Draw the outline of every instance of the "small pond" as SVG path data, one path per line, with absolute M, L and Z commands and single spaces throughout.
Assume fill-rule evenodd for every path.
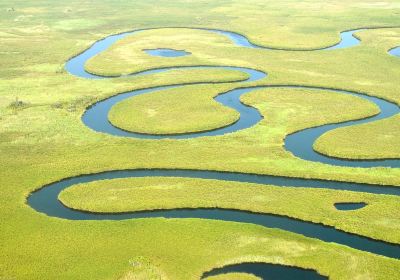
M 183 56 L 190 55 L 190 52 L 187 52 L 183 50 L 177 50 L 166 48 L 159 48 L 155 49 L 145 49 L 144 51 L 148 54 L 153 56 L 170 57 L 178 57 Z
M 342 203 L 335 203 L 334 205 L 336 209 L 341 210 L 345 210 L 343 211 L 350 210 L 356 210 L 365 207 L 367 204 L 363 202 L 346 202 Z

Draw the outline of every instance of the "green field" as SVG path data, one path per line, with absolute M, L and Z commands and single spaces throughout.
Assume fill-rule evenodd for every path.
M 155 92 L 124 100 L 112 108 L 108 116 L 112 124 L 125 130 L 151 134 L 189 133 L 224 127 L 238 120 L 239 113 L 216 102 L 213 98 L 224 92 L 243 86 L 303 85 L 361 92 L 400 104 L 400 58 L 388 55 L 386 51 L 400 44 L 400 1 L 260 1 L 163 1 L 5 1 L 0 4 L 0 279 L 151 279 L 174 280 L 199 279 L 204 272 L 229 264 L 248 262 L 266 262 L 313 269 L 330 279 L 400 279 L 400 260 L 381 256 L 278 229 L 249 224 L 214 220 L 149 218 L 118 221 L 76 221 L 47 216 L 32 209 L 27 203 L 27 196 L 45 185 L 69 177 L 112 170 L 166 168 L 226 171 L 400 186 L 400 168 L 363 168 L 341 167 L 298 159 L 284 148 L 284 138 L 293 132 L 314 126 L 373 116 L 380 111 L 375 105 L 363 99 L 330 91 L 272 87 L 252 91 L 241 98 L 242 102 L 259 110 L 264 118 L 254 127 L 221 136 L 177 140 L 171 139 L 155 140 L 118 137 L 93 131 L 84 125 L 81 118 L 87 107 L 108 97 L 132 90 L 163 85 L 201 83 Z M 150 177 L 107 180 L 76 185 L 60 193 L 59 200 L 70 208 L 93 212 L 107 213 L 180 208 L 223 208 L 281 215 L 334 227 L 344 231 L 383 241 L 400 244 L 400 204 L 397 196 L 311 188 L 285 188 L 269 185 L 183 178 Z M 326 133 L 314 143 L 314 149 L 322 154 L 351 159 L 400 159 L 400 130 L 398 114 L 390 118 L 368 124 L 337 129 Z M 246 67 L 268 72 L 267 78 L 254 82 L 242 82 L 248 77 L 241 72 L 221 69 L 183 69 L 143 76 L 98 80 L 83 79 L 70 75 L 64 68 L 65 62 L 103 37 L 130 29 L 170 27 L 145 31 L 121 40 L 86 64 L 86 70 L 95 74 L 115 76 L 161 67 L 205 65 Z M 288 49 L 275 51 L 235 47 L 226 37 L 205 31 L 176 27 L 200 27 L 227 30 L 246 35 L 250 41 L 265 46 Z M 327 47 L 339 41 L 339 32 L 362 27 L 393 27 L 360 31 L 355 35 L 363 41 L 356 47 L 332 51 L 297 51 Z M 161 47 L 189 51 L 191 55 L 172 59 L 150 56 L 141 50 Z M 355 211 L 338 211 L 332 204 L 347 201 L 366 202 L 369 206 Z M 250 274 L 236 273 L 209 277 L 214 280 L 258 279 Z

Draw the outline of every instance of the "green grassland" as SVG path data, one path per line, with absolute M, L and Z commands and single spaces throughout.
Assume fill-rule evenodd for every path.
M 346 158 L 361 158 L 365 159 L 384 158 L 400 158 L 400 147 L 399 143 L 400 135 L 400 116 L 397 115 L 392 118 L 358 126 L 353 128 L 342 128 L 325 134 L 315 143 L 314 148 L 318 151 L 331 156 Z
M 258 90 L 243 97 L 243 101 L 259 109 L 266 118 L 254 128 L 223 136 L 178 141 L 170 140 L 151 141 L 121 138 L 94 132 L 84 126 L 80 118 L 86 107 L 101 99 L 126 91 L 153 86 L 178 83 L 231 81 L 244 78 L 241 74 L 219 70 L 182 70 L 146 76 L 94 81 L 72 77 L 63 68 L 65 61 L 104 36 L 131 29 L 168 26 L 193 26 L 225 29 L 245 34 L 254 42 L 268 46 L 298 49 L 323 47 L 337 42 L 339 31 L 366 26 L 399 26 L 400 5 L 399 1 L 192 1 L 79 1 L 59 2 L 41 0 L 37 1 L 2 1 L 0 8 L 0 279 L 198 279 L 204 271 L 223 265 L 251 261 L 277 263 L 315 269 L 333 279 L 399 279 L 400 261 L 279 230 L 244 224 L 194 219 L 146 219 L 119 221 L 72 221 L 48 217 L 31 209 L 25 202 L 29 193 L 45 184 L 67 177 L 108 170 L 142 168 L 181 168 L 223 170 L 349 181 L 400 185 L 400 170 L 385 168 L 347 168 L 302 161 L 282 148 L 284 135 L 309 126 L 368 116 L 377 112 L 375 107 L 359 99 L 325 91 L 274 89 Z M 362 31 L 357 34 L 364 42 L 360 47 L 331 52 L 294 52 L 253 50 L 235 47 L 223 37 L 201 31 L 189 31 L 172 29 L 147 31 L 125 39 L 106 52 L 90 61 L 86 69 L 96 73 L 117 75 L 163 66 L 190 65 L 226 65 L 252 67 L 268 72 L 269 77 L 254 84 L 296 84 L 330 87 L 364 92 L 400 103 L 400 59 L 386 55 L 386 50 L 400 44 L 400 28 Z M 398 242 L 399 220 L 395 197 L 312 190 L 296 190 L 236 184 L 227 186 L 219 182 L 211 186 L 220 189 L 214 203 L 219 206 L 290 215 L 305 220 L 318 221 L 379 239 Z M 158 107 L 165 121 L 181 116 L 176 126 L 166 123 L 174 131 L 192 131 L 231 123 L 237 116 L 214 102 L 211 96 L 245 84 L 236 82 L 218 85 L 186 86 L 180 89 L 157 93 L 126 101 L 113 110 L 114 122 L 136 130 L 138 125 L 127 120 L 133 117 L 149 123 L 148 131 L 155 132 L 163 128 L 151 122 L 145 111 L 129 111 L 124 106 L 136 106 L 165 98 L 173 108 L 165 117 L 166 107 Z M 375 130 L 374 126 L 351 128 L 354 142 L 365 137 L 365 130 L 372 143 L 361 143 L 349 157 L 397 157 L 395 141 L 398 118 L 393 117 Z M 169 199 L 150 205 L 146 199 L 164 190 L 155 190 L 154 184 L 143 188 L 135 204 L 122 199 L 124 209 L 182 206 L 182 199 L 168 192 Z M 211 187 L 197 181 L 183 180 L 169 185 L 177 193 L 179 184 L 186 183 L 182 193 L 186 205 L 201 206 L 207 202 L 190 195 L 185 189 L 211 196 Z M 146 56 L 140 50 L 145 47 L 169 47 L 189 50 L 193 55 L 179 58 L 179 62 Z M 322 212 L 298 212 L 286 205 L 292 197 L 277 201 L 286 190 L 305 197 Z M 331 203 L 344 197 L 369 200 L 369 206 L 359 211 L 344 213 L 334 210 Z M 270 206 L 252 203 L 256 197 L 248 197 L 249 201 L 240 205 L 228 199 L 230 195 L 249 194 L 251 189 L 274 201 Z M 337 151 L 346 150 L 350 139 L 335 140 L 337 131 L 327 135 L 318 148 L 325 152 L 328 145 Z M 109 209 L 115 207 L 106 196 L 115 189 L 104 186 L 104 197 L 98 197 L 101 193 L 90 193 L 95 198 L 110 202 Z M 250 275 L 212 277 L 216 279 L 252 279 Z M 186 100 L 196 96 L 185 108 L 178 104 L 178 95 Z M 205 115 L 194 109 L 195 101 L 204 108 Z M 78 195 L 79 186 L 62 194 Z M 364 225 L 374 217 L 382 223 Z M 298 201 L 297 209 L 311 207 Z M 385 131 L 386 139 L 378 138 L 379 131 Z M 128 188 L 127 193 L 134 195 L 139 190 Z M 376 151 L 364 154 L 370 145 Z
M 391 196 L 377 195 L 349 192 L 345 191 L 319 190 L 312 190 L 305 188 L 286 188 L 234 182 L 222 182 L 214 180 L 207 180 L 176 178 L 165 178 L 156 177 L 152 178 L 116 179 L 76 185 L 62 192 L 59 198 L 64 204 L 71 208 L 100 213 L 127 212 L 161 209 L 188 208 L 229 208 L 247 210 L 254 212 L 280 214 L 304 220 L 327 224 L 349 232 L 361 234 L 373 238 L 396 243 L 400 243 L 400 225 L 395 221 L 399 219 L 399 198 Z M 364 202 L 369 206 L 357 211 L 339 211 L 334 207 L 334 203 L 347 201 Z
M 114 125 L 130 131 L 159 134 L 164 134 L 173 132 L 180 133 L 207 130 L 227 125 L 237 120 L 239 116 L 237 112 L 214 101 L 213 97 L 222 92 L 226 86 L 205 86 L 187 86 L 177 89 L 165 90 L 128 99 L 121 102 L 114 106 L 109 115 L 111 121 Z M 266 118 L 260 125 L 264 124 L 272 130 L 268 133 L 269 138 L 279 133 L 278 135 L 269 141 L 271 145 L 281 145 L 283 138 L 291 127 L 284 128 L 284 115 L 288 114 L 297 107 L 304 115 L 301 122 L 293 123 L 293 131 L 302 126 L 306 127 L 325 122 L 329 116 L 328 121 L 332 122 L 371 115 L 380 112 L 374 105 L 362 99 L 331 92 L 317 91 L 298 89 L 273 89 L 259 89 L 244 96 L 243 101 L 247 104 L 258 108 Z M 338 108 L 346 110 L 342 115 L 337 114 Z M 318 116 L 313 117 L 315 108 L 319 108 Z
M 371 58 L 367 57 L 362 57 L 360 48 L 341 50 L 342 54 L 348 52 L 340 61 L 339 54 L 330 57 L 339 60 L 335 62 L 328 62 L 326 56 L 328 52 L 306 53 L 257 50 L 234 47 L 228 39 L 202 30 L 188 31 L 184 29 L 165 29 L 141 32 L 134 36 L 128 37 L 93 59 L 87 65 L 88 71 L 104 75 L 116 75 L 120 73 L 130 73 L 144 70 L 141 63 L 146 55 L 140 50 L 160 46 L 190 50 L 192 55 L 171 61 L 167 58 L 161 59 L 150 57 L 149 68 L 155 68 L 158 60 L 162 68 L 174 65 L 186 66 L 191 65 L 207 65 L 211 62 L 215 65 L 243 65 L 272 73 L 262 84 L 284 83 L 288 81 L 297 81 L 292 84 L 306 84 L 305 80 L 314 80 L 311 84 L 318 85 L 321 78 L 327 81 L 332 80 L 330 87 L 349 89 L 379 96 L 393 101 L 398 102 L 397 86 L 393 91 L 383 90 L 384 84 L 375 84 L 372 76 L 377 75 L 375 71 L 366 72 L 364 66 L 348 68 L 348 58 L 352 55 L 357 56 L 356 64 Z M 207 115 L 210 111 L 215 112 L 212 99 L 208 98 L 194 99 L 191 92 L 180 97 L 190 99 L 186 108 L 177 97 L 175 101 L 169 97 L 165 98 L 168 102 L 175 102 L 174 107 L 179 111 L 171 113 L 171 103 L 163 105 L 164 99 L 157 98 L 157 94 L 152 94 L 124 101 L 117 105 L 110 113 L 110 121 L 115 125 L 127 130 L 147 133 L 190 132 L 210 129 L 228 124 L 234 120 L 234 116 L 224 118 Z M 398 140 L 397 116 L 383 121 L 385 125 L 381 125 L 382 121 L 377 123 L 362 126 L 339 129 L 328 133 L 316 143 L 315 149 L 320 152 L 335 156 L 355 158 L 394 158 L 398 156 Z M 383 34 L 379 38 L 379 33 L 375 30 L 366 30 L 356 35 L 361 38 L 367 37 L 365 41 L 372 44 L 363 47 L 369 47 L 368 56 L 374 51 L 386 56 L 387 61 L 377 69 L 380 73 L 386 73 L 397 66 L 390 67 L 391 63 L 398 63 L 395 58 L 387 55 L 385 51 L 394 45 L 400 29 L 382 29 Z M 346 65 L 345 70 L 357 70 L 351 75 L 357 80 L 349 80 L 337 82 L 339 74 L 337 70 L 332 70 L 324 75 L 321 70 L 326 64 L 337 65 Z M 309 70 L 301 63 L 303 69 L 295 69 L 300 66 L 299 61 L 304 62 L 311 59 L 315 60 L 315 64 Z M 220 46 L 225 46 L 230 49 L 229 53 L 235 53 L 235 59 L 227 60 L 223 54 L 224 48 Z M 161 110 L 161 114 L 156 114 L 154 109 L 146 112 L 146 104 L 151 104 Z M 353 149 L 353 140 L 358 138 L 360 145 Z M 249 52 L 254 53 L 262 53 L 262 56 L 249 56 Z M 180 123 L 176 123 L 176 114 L 181 114 Z M 373 41 L 369 33 L 374 33 L 377 42 Z M 285 59 L 284 57 L 296 56 L 298 59 Z M 365 130 L 368 130 L 369 137 L 363 137 Z M 208 111 L 203 104 L 209 102 Z M 205 37 L 212 39 L 205 41 L 200 39 Z M 274 75 L 282 72 L 282 78 Z M 371 125 L 380 129 L 368 129 Z M 312 68 L 317 68 L 321 72 L 316 72 Z M 280 64 L 282 60 L 286 61 L 285 65 Z M 145 36 L 149 32 L 149 39 Z M 187 38 L 191 38 L 192 45 Z M 374 148 L 370 148 L 371 142 Z M 172 37 L 170 41 L 165 40 Z M 191 128 L 190 123 L 195 126 Z M 333 134 L 338 137 L 329 136 Z M 159 106 L 164 107 L 163 111 Z M 196 118 L 197 122 L 192 121 Z
M 398 144 L 400 135 L 399 118 L 398 115 L 391 118 L 367 124 L 360 125 L 356 127 L 338 129 L 327 133 L 317 140 L 313 148 L 322 153 L 337 157 L 358 159 L 359 158 L 369 159 L 380 158 L 400 158 L 400 145 Z M 398 33 L 393 29 L 385 30 L 371 30 L 360 36 L 363 42 L 384 50 L 390 49 L 398 40 Z
M 213 100 L 213 97 L 220 93 L 224 86 L 220 86 L 214 85 L 211 89 L 210 86 L 189 86 L 182 88 L 166 90 L 139 96 L 125 100 L 115 105 L 111 110 L 109 114 L 109 120 L 113 125 L 125 130 L 151 134 L 171 134 L 192 132 L 209 130 L 229 125 L 239 119 L 239 112 L 221 105 Z

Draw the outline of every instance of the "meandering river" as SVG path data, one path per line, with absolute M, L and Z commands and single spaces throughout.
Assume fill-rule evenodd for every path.
M 28 196 L 28 203 L 34 209 L 50 216 L 74 220 L 114 220 L 161 217 L 172 218 L 201 218 L 254 224 L 272 228 L 278 228 L 328 242 L 333 242 L 357 249 L 393 258 L 400 259 L 400 245 L 372 239 L 355 234 L 347 233 L 330 226 L 308 222 L 284 216 L 230 209 L 179 209 L 107 214 L 90 213 L 70 209 L 58 201 L 58 194 L 65 189 L 76 184 L 108 179 L 120 178 L 160 176 L 165 177 L 180 177 L 266 184 L 281 186 L 319 188 L 324 188 L 381 194 L 400 195 L 400 188 L 395 186 L 380 186 L 371 184 L 353 183 L 323 180 L 284 177 L 231 172 L 222 172 L 202 170 L 148 169 L 146 170 L 116 170 L 94 174 L 87 174 L 62 180 L 45 186 Z M 313 143 L 324 133 L 336 128 L 370 122 L 390 117 L 400 112 L 400 108 L 395 103 L 359 92 L 310 86 L 283 85 L 275 86 L 246 86 L 246 83 L 267 79 L 267 73 L 256 69 L 232 66 L 207 66 L 173 67 L 154 69 L 119 77 L 104 77 L 87 72 L 84 67 L 87 60 L 106 50 L 117 41 L 127 36 L 131 36 L 149 29 L 142 29 L 109 36 L 96 42 L 89 48 L 68 61 L 65 67 L 70 74 L 87 79 L 113 79 L 147 75 L 179 69 L 187 69 L 200 68 L 204 69 L 221 68 L 246 73 L 249 77 L 242 82 L 240 87 L 218 95 L 215 100 L 225 106 L 232 108 L 240 113 L 239 121 L 227 126 L 208 131 L 187 134 L 151 135 L 126 131 L 113 126 L 108 120 L 108 113 L 115 104 L 127 98 L 171 88 L 181 87 L 183 84 L 173 84 L 134 90 L 108 98 L 90 106 L 82 117 L 83 124 L 96 131 L 122 137 L 130 137 L 156 140 L 165 138 L 184 139 L 208 136 L 216 136 L 251 128 L 259 123 L 263 117 L 257 109 L 241 103 L 239 98 L 244 94 L 261 88 L 300 88 L 329 91 L 360 97 L 379 106 L 380 113 L 372 117 L 304 129 L 287 136 L 285 140 L 285 148 L 301 159 L 333 165 L 357 167 L 400 167 L 400 159 L 374 160 L 352 160 L 333 158 L 318 153 L 313 150 Z M 203 276 L 229 272 L 246 272 L 253 273 L 264 279 L 274 275 L 299 279 L 327 279 L 314 271 L 269 264 L 255 263 L 235 264 L 207 272 Z M 257 45 L 251 42 L 243 35 L 223 30 L 196 28 L 219 34 L 228 37 L 236 46 L 246 48 L 260 48 L 270 52 L 275 49 Z M 354 47 L 361 43 L 353 34 L 364 29 L 359 29 L 342 32 L 340 43 L 323 49 L 308 51 L 333 51 L 343 48 Z M 171 57 L 189 54 L 181 50 L 176 55 L 170 50 L 160 49 L 149 52 L 148 54 Z M 390 55 L 400 56 L 400 47 L 389 50 Z

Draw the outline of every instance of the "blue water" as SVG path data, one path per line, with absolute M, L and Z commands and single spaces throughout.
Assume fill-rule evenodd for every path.
M 379 166 L 384 167 L 400 167 L 400 159 L 370 160 L 349 160 L 331 157 L 318 153 L 313 149 L 313 145 L 318 138 L 324 133 L 340 127 L 346 127 L 375 121 L 391 117 L 399 113 L 400 109 L 396 104 L 376 97 L 369 96 L 354 92 L 339 90 L 332 90 L 339 93 L 341 93 L 361 97 L 373 103 L 379 107 L 380 113 L 374 116 L 358 120 L 348 121 L 335 124 L 328 124 L 316 127 L 305 129 L 294 133 L 287 136 L 285 140 L 285 148 L 297 157 L 305 160 L 324 163 L 332 165 L 355 167 L 375 167 Z
M 399 113 L 400 109 L 396 104 L 379 98 L 356 92 L 309 86 L 284 85 L 274 86 L 240 87 L 217 96 L 215 100 L 223 105 L 238 111 L 240 115 L 239 120 L 231 125 L 213 130 L 187 134 L 172 134 L 156 135 L 131 132 L 113 126 L 108 120 L 108 113 L 115 104 L 127 98 L 135 96 L 177 87 L 182 85 L 169 85 L 136 90 L 114 96 L 99 102 L 90 107 L 83 115 L 82 120 L 87 126 L 96 131 L 119 136 L 146 139 L 183 139 L 222 135 L 250 128 L 258 124 L 263 118 L 259 111 L 240 102 L 240 97 L 244 94 L 257 89 L 278 87 L 283 88 L 298 88 L 324 90 L 361 97 L 377 105 L 381 111 L 378 115 L 364 119 L 344 122 L 336 124 L 329 124 L 302 130 L 287 136 L 285 140 L 285 148 L 294 155 L 304 160 L 324 163 L 332 165 L 358 167 L 400 167 L 400 160 L 396 159 L 374 160 L 352 160 L 329 157 L 314 151 L 313 144 L 321 135 L 328 131 L 341 127 L 361 124 L 387 118 Z M 117 35 L 113 35 L 95 43 L 92 47 L 67 62 L 66 69 L 72 74 L 84 78 L 96 79 L 103 78 L 117 78 L 115 77 L 103 77 L 88 73 L 84 69 L 86 60 L 105 50 L 119 39 L 141 31 L 133 31 Z M 147 75 L 179 69 L 196 69 L 219 68 L 245 72 L 250 77 L 243 82 L 259 81 L 267 77 L 267 74 L 259 70 L 241 67 L 225 66 L 184 66 L 153 69 L 127 75 L 128 76 Z M 207 31 L 218 33 L 228 37 L 235 44 L 241 47 L 262 48 L 248 41 L 246 37 L 237 33 L 212 29 Z M 328 50 L 355 46 L 361 42 L 352 35 L 363 29 L 341 32 L 341 42 L 325 49 Z M 203 84 L 199 82 L 190 84 Z
M 153 56 L 168 57 L 178 57 L 190 55 L 190 53 L 183 50 L 177 50 L 165 48 L 159 48 L 155 49 L 145 49 L 144 51 L 148 54 Z
M 400 258 L 400 245 L 372 239 L 354 234 L 347 233 L 330 226 L 298 220 L 290 217 L 230 209 L 178 209 L 122 213 L 105 214 L 82 212 L 65 207 L 58 200 L 58 196 L 61 191 L 75 184 L 115 178 L 146 177 L 158 176 L 165 177 L 179 177 L 269 184 L 284 187 L 288 186 L 293 187 L 324 188 L 336 190 L 345 190 L 377 194 L 400 195 L 400 188 L 395 186 L 382 186 L 367 184 L 261 175 L 231 172 L 223 172 L 200 170 L 148 169 L 150 170 L 117 170 L 68 178 L 45 186 L 28 197 L 28 204 L 37 211 L 55 217 L 73 220 L 116 220 L 142 218 L 200 218 L 253 224 L 271 228 L 277 228 L 328 242 L 333 242 L 357 249 L 393 258 Z M 332 158 L 316 153 L 312 148 L 313 143 L 323 133 L 336 128 L 374 121 L 392 116 L 400 112 L 398 106 L 388 101 L 360 93 L 342 90 L 309 86 L 284 85 L 266 86 L 246 86 L 246 83 L 264 80 L 268 75 L 260 70 L 234 66 L 201 66 L 157 68 L 118 77 L 106 77 L 85 72 L 84 66 L 87 60 L 104 51 L 118 40 L 145 30 L 137 30 L 107 37 L 95 43 L 91 47 L 67 62 L 65 67 L 68 72 L 78 77 L 88 79 L 102 79 L 123 78 L 127 76 L 149 75 L 176 69 L 219 68 L 245 72 L 249 77 L 243 81 L 243 86 L 221 94 L 214 99 L 221 104 L 236 109 L 240 114 L 240 120 L 226 127 L 196 133 L 176 135 L 148 135 L 125 131 L 115 127 L 108 122 L 107 115 L 112 106 L 125 99 L 142 94 L 183 86 L 182 84 L 168 85 L 136 90 L 120 94 L 101 101 L 88 108 L 82 117 L 82 121 L 90 128 L 96 131 L 120 137 L 128 137 L 152 139 L 174 138 L 179 139 L 222 135 L 253 127 L 263 119 L 259 111 L 240 102 L 240 97 L 248 92 L 263 88 L 301 88 L 331 91 L 361 97 L 377 105 L 381 111 L 378 115 L 363 119 L 305 129 L 287 136 L 285 140 L 285 148 L 296 156 L 305 160 L 320 162 L 333 165 L 365 167 L 381 166 L 399 167 L 399 159 L 387 160 L 355 161 Z M 276 276 L 280 279 L 326 279 L 313 271 L 286 267 L 273 264 L 242 263 L 214 270 L 208 273 L 219 273 L 239 271 L 253 273 L 265 279 Z M 197 28 L 227 36 L 237 47 L 273 49 L 252 44 L 244 35 L 228 31 Z M 358 30 L 341 32 L 341 39 L 339 43 L 323 50 L 331 50 L 356 46 L 361 42 L 352 35 Z M 356 206 L 336 204 L 337 209 Z M 398 50 L 393 48 L 390 53 L 397 56 Z M 191 84 L 203 84 L 200 82 Z
M 70 59 L 66 62 L 65 67 L 66 71 L 75 76 L 88 79 L 99 79 L 104 78 L 100 76 L 92 74 L 88 72 L 84 68 L 84 66 L 89 59 L 102 52 L 109 48 L 113 44 L 117 41 L 124 38 L 128 35 L 132 35 L 141 31 L 129 31 L 131 32 L 120 33 L 122 34 L 111 35 L 105 38 L 95 42 L 92 46 L 76 56 Z
M 389 53 L 390 54 L 394 56 L 400 57 L 400 46 L 396 47 L 388 51 Z
M 177 87 L 180 85 L 170 85 L 131 91 L 117 95 L 96 103 L 85 112 L 82 119 L 86 126 L 96 131 L 118 136 L 148 139 L 185 139 L 209 136 L 216 136 L 234 132 L 250 128 L 258 124 L 263 118 L 259 111 L 240 102 L 240 97 L 248 92 L 259 89 L 280 88 L 299 88 L 311 90 L 322 90 L 346 94 L 363 98 L 373 103 L 379 107 L 380 113 L 374 116 L 363 119 L 323 125 L 302 130 L 289 135 L 285 139 L 285 148 L 297 157 L 306 160 L 340 166 L 362 167 L 366 168 L 379 166 L 386 167 L 400 167 L 400 159 L 367 160 L 350 160 L 330 157 L 316 152 L 313 148 L 314 142 L 324 133 L 337 128 L 366 123 L 394 116 L 400 112 L 400 108 L 394 103 L 375 97 L 355 92 L 318 87 L 308 86 L 293 86 L 289 85 L 269 86 L 258 86 L 238 88 L 219 95 L 215 99 L 216 101 L 239 112 L 240 116 L 239 120 L 231 125 L 213 130 L 187 134 L 170 134 L 158 135 L 144 134 L 127 131 L 114 126 L 108 121 L 108 114 L 112 107 L 117 103 L 127 98 L 156 91 Z M 247 81 L 256 81 L 264 78 L 268 75 L 260 71 L 238 67 L 221 67 L 226 69 L 237 70 L 247 73 L 250 77 Z M 215 68 L 219 66 L 206 67 L 205 65 L 200 67 L 186 67 L 189 68 Z M 167 71 L 172 68 L 166 68 L 161 71 Z
M 343 211 L 350 210 L 355 210 L 359 209 L 364 208 L 367 204 L 363 202 L 356 202 L 358 203 L 350 202 L 345 202 L 341 203 L 335 203 L 334 205 L 336 209 L 341 210 L 345 210 Z
M 330 50 L 339 49 L 348 48 L 356 46 L 360 44 L 360 40 L 354 36 L 355 31 L 356 32 L 363 31 L 366 29 L 355 29 L 353 30 L 352 30 L 341 32 L 341 38 L 340 42 L 332 46 L 325 48 L 325 50 Z
M 127 98 L 139 95 L 167 89 L 175 88 L 182 85 L 169 85 L 167 86 L 162 86 L 131 91 L 108 98 L 93 105 L 86 111 L 82 117 L 83 124 L 96 131 L 118 136 L 146 139 L 163 139 L 167 138 L 180 139 L 194 138 L 196 137 L 221 135 L 232 132 L 248 128 L 259 122 L 262 118 L 261 114 L 255 108 L 247 106 L 240 102 L 240 96 L 252 89 L 236 89 L 220 95 L 215 98 L 215 100 L 240 112 L 241 116 L 239 120 L 231 125 L 214 130 L 188 134 L 156 135 L 137 133 L 123 130 L 112 125 L 108 120 L 108 113 L 115 104 Z M 190 66 L 188 67 L 175 67 L 158 69 L 160 72 L 169 71 L 172 69 L 216 69 L 220 68 L 224 69 L 240 71 L 246 73 L 249 77 L 246 82 L 256 81 L 264 78 L 268 75 L 261 71 L 241 67 L 225 66 Z M 142 75 L 150 73 L 147 72 L 141 72 Z M 201 83 L 190 83 L 193 84 L 203 84 Z
M 85 62 L 97 54 L 98 54 L 106 50 L 117 41 L 129 36 L 148 30 L 156 29 L 154 28 L 150 28 L 146 29 L 139 29 L 109 36 L 96 42 L 89 48 L 66 62 L 65 69 L 71 74 L 78 77 L 92 79 L 106 78 L 101 76 L 88 73 L 84 68 Z M 269 50 L 274 50 L 274 48 L 265 47 L 251 43 L 248 38 L 241 34 L 229 31 L 203 28 L 189 28 L 192 29 L 203 30 L 223 35 L 232 41 L 236 45 L 240 47 L 253 48 L 259 48 Z M 346 31 L 341 33 L 341 37 L 339 43 L 323 49 L 328 50 L 337 49 L 359 45 L 361 41 L 354 37 L 353 34 L 358 31 L 365 30 L 363 29 L 354 29 L 356 30 Z M 187 29 L 186 27 L 181 29 Z
M 117 95 L 96 103 L 85 112 L 82 119 L 86 126 L 96 131 L 119 136 L 147 139 L 185 139 L 209 136 L 215 136 L 222 135 L 253 127 L 261 121 L 263 117 L 257 109 L 246 105 L 240 102 L 240 97 L 248 92 L 259 89 L 280 88 L 301 88 L 311 90 L 322 90 L 329 91 L 361 97 L 377 105 L 381 111 L 377 115 L 363 119 L 323 125 L 302 130 L 289 135 L 285 139 L 285 148 L 297 157 L 305 160 L 324 163 L 332 165 L 358 167 L 400 167 L 400 159 L 361 160 L 352 160 L 329 157 L 314 151 L 313 146 L 314 142 L 324 133 L 337 128 L 342 127 L 366 123 L 394 116 L 400 112 L 400 108 L 393 103 L 376 97 L 369 96 L 355 92 L 318 87 L 308 86 L 293 86 L 289 85 L 273 86 L 258 86 L 238 88 L 219 95 L 215 99 L 216 101 L 239 112 L 240 116 L 239 120 L 231 125 L 213 130 L 187 134 L 170 134 L 158 135 L 144 134 L 127 131 L 114 126 L 108 121 L 108 114 L 112 107 L 117 103 L 127 98 L 156 91 L 178 87 L 179 85 L 170 85 L 131 91 Z M 243 71 L 251 76 L 247 81 L 254 81 L 265 78 L 267 74 L 260 71 L 238 67 L 224 67 L 222 68 Z M 203 67 L 186 67 L 189 68 L 215 68 L 219 66 L 211 67 L 201 66 Z M 171 68 L 161 70 L 169 71 Z
M 276 48 L 268 47 L 257 45 L 249 41 L 248 38 L 238 33 L 227 31 L 211 29 L 209 30 L 223 35 L 229 38 L 234 44 L 242 47 L 253 48 L 258 48 L 270 50 L 277 50 L 300 51 L 304 51 L 327 50 L 332 50 L 336 49 L 349 48 L 360 44 L 360 40 L 355 37 L 354 33 L 365 30 L 366 29 L 357 29 L 345 31 L 340 33 L 340 41 L 334 45 L 319 49 L 301 50 L 292 49 Z
M 69 187 L 81 183 L 85 183 L 108 179 L 154 177 L 174 177 L 204 179 L 214 179 L 226 181 L 245 182 L 279 186 L 322 188 L 384 194 L 400 195 L 400 188 L 395 187 L 356 183 L 340 182 L 323 180 L 292 178 L 275 176 L 240 173 L 195 170 L 151 169 L 147 170 L 117 170 L 74 177 L 50 184 L 31 194 L 28 199 L 29 205 L 37 211 L 50 216 L 73 220 L 118 220 L 140 218 L 153 218 L 157 217 L 174 218 L 194 218 L 213 219 L 236 222 L 257 224 L 258 225 L 286 230 L 328 242 L 334 242 L 358 249 L 395 258 L 400 258 L 400 245 L 391 244 L 344 232 L 329 226 L 303 221 L 283 216 L 248 212 L 239 210 L 225 209 L 183 209 L 150 211 L 116 214 L 100 214 L 77 211 L 64 206 L 58 199 L 59 192 Z

